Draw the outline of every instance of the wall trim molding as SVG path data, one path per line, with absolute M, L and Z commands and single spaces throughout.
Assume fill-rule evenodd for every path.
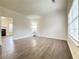
M 14 40 L 17 40 L 25 38 L 32 37 L 32 35 L 29 35 L 29 36 L 17 37 L 18 38 L 13 37 Z
M 67 40 L 67 38 L 63 38 L 65 39 L 61 38 L 52 37 L 44 36 L 39 36 L 37 37 L 42 37 L 50 39 L 62 40 Z

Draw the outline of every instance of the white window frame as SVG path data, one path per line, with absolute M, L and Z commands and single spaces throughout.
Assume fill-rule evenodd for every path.
M 69 14 L 68 21 L 68 32 L 69 36 L 76 45 L 79 46 L 79 21 L 78 8 L 78 0 L 73 0 L 73 3 Z M 76 21 L 77 21 L 77 22 L 76 23 Z

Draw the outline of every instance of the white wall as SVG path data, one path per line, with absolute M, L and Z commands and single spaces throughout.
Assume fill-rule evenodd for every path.
M 28 20 L 26 18 L 24 19 L 19 17 L 18 20 L 14 20 L 14 38 L 18 39 L 26 37 L 28 37 L 32 36 L 32 33 L 30 27 L 29 21 L 25 21 Z
M 1 16 L 4 16 L 13 18 L 13 32 L 14 36 L 13 34 L 14 37 L 12 38 L 17 39 L 31 36 L 31 31 L 29 23 L 30 25 L 30 21 L 23 15 L 16 12 L 10 10 L 6 8 L 0 7 L 0 12 Z
M 52 38 L 60 39 L 64 40 L 67 39 L 67 16 L 65 11 L 59 11 L 57 12 L 53 12 L 45 17 L 46 18 L 42 18 L 42 23 L 40 20 L 40 25 L 42 25 L 38 28 L 40 28 L 39 31 L 40 34 L 38 35 L 40 36 Z
M 46 16 L 43 16 L 43 19 L 42 17 L 39 23 L 39 31 L 38 35 L 40 36 L 52 38 L 61 39 L 67 39 L 67 21 L 66 17 L 67 19 L 65 11 L 62 12 L 60 11 L 52 13 L 51 13 Z M 13 17 L 14 21 L 13 19 L 14 27 L 14 39 L 23 38 L 24 37 L 28 37 L 32 35 L 31 28 L 30 29 L 31 25 L 30 27 L 30 22 L 25 16 L 21 14 L 10 10 L 5 8 L 1 7 L 1 10 L 2 14 L 0 15 L 4 16 Z

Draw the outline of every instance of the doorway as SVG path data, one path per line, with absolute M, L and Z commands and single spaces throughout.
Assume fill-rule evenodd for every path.
M 9 17 L 7 17 L 1 16 L 1 34 L 2 38 L 4 36 L 12 36 L 13 34 L 13 18 Z

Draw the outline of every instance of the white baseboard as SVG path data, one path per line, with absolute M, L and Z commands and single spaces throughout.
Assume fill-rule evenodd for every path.
M 55 37 L 43 36 L 39 35 L 41 36 L 37 35 L 37 37 L 43 37 L 51 39 L 55 39 L 62 40 L 67 40 L 69 38 L 59 38 Z M 15 40 L 26 38 L 34 36 L 32 35 L 27 35 L 29 36 L 25 36 L 17 37 L 13 37 L 14 41 Z
M 32 37 L 30 34 L 29 36 L 25 36 L 19 37 L 13 37 L 14 40 L 17 40 L 25 38 Z
M 51 39 L 63 40 L 67 40 L 69 38 L 61 38 L 57 37 L 45 36 L 41 36 L 41 35 L 38 37 L 43 37 Z

